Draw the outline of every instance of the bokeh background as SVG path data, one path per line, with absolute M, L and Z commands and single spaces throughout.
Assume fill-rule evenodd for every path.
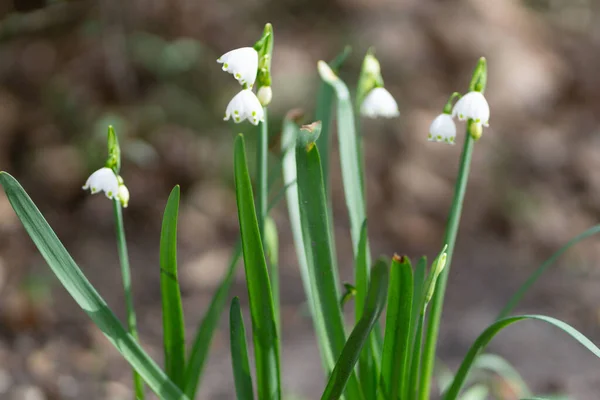
M 367 179 L 369 228 L 375 254 L 434 255 L 440 248 L 461 147 L 433 143 L 426 142 L 428 127 L 452 91 L 465 91 L 473 66 L 482 54 L 489 60 L 488 97 L 492 111 L 491 125 L 477 143 L 459 239 L 450 279 L 441 335 L 441 359 L 454 369 L 474 339 L 493 319 L 507 299 L 537 265 L 574 236 L 597 223 L 600 216 L 600 2 L 593 0 L 335 0 L 331 1 L 253 0 L 150 0 L 116 1 L 4 0 L 0 2 L 0 167 L 19 179 L 98 290 L 122 318 L 124 309 L 110 203 L 101 196 L 91 196 L 80 190 L 88 174 L 104 162 L 107 125 L 113 124 L 120 136 L 124 155 L 123 175 L 133 197 L 125 215 L 133 272 L 133 286 L 142 344 L 158 360 L 162 358 L 158 250 L 161 216 L 170 188 L 182 185 L 179 256 L 187 327 L 191 336 L 224 272 L 238 232 L 232 175 L 232 144 L 235 133 L 246 132 L 251 152 L 255 130 L 250 124 L 235 125 L 222 122 L 224 109 L 239 87 L 214 61 L 225 51 L 255 43 L 267 21 L 275 28 L 274 75 L 270 133 L 276 138 L 284 115 L 290 108 L 302 108 L 311 120 L 319 81 L 315 66 L 318 59 L 331 59 L 348 43 L 354 50 L 340 75 L 353 86 L 365 51 L 374 45 L 387 87 L 400 103 L 400 119 L 363 121 Z M 129 368 L 64 291 L 34 248 L 2 193 L 0 197 L 0 399 L 131 399 Z M 600 392 L 599 361 L 559 331 L 532 322 L 510 328 L 492 343 L 490 350 L 509 359 L 538 393 L 566 393 L 577 399 L 597 399 Z M 592 238 L 568 252 L 522 301 L 518 311 L 548 314 L 568 321 L 595 341 L 600 341 L 599 240 Z M 271 212 L 281 233 L 283 340 L 283 377 L 287 398 L 315 399 L 324 385 L 317 349 L 306 312 L 284 203 Z M 222 319 L 202 382 L 199 399 L 233 399 L 226 318 Z M 334 213 L 340 265 L 351 266 L 351 249 L 336 152 L 332 157 Z M 233 290 L 245 302 L 244 275 L 240 267 Z M 350 267 L 344 267 L 342 277 L 351 279 Z

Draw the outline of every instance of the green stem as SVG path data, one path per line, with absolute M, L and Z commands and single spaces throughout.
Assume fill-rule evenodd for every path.
M 256 210 L 259 229 L 261 239 L 264 245 L 264 237 L 265 221 L 268 211 L 268 138 L 267 109 L 265 106 L 264 111 L 264 120 L 260 125 L 260 130 L 258 138 L 257 149 L 256 178 Z
M 428 320 L 421 370 L 419 400 L 429 400 L 430 396 L 432 375 L 434 366 L 435 356 L 445 293 L 452 258 L 454 251 L 467 184 L 474 145 L 474 141 L 469 133 L 471 121 L 468 121 L 464 146 L 462 151 L 458 175 L 455 187 L 454 196 L 444 238 L 444 244 L 448 244 L 446 266 L 438 278 L 435 291 L 431 303 L 431 313 Z
M 123 219 L 122 208 L 119 200 L 113 200 L 116 228 L 118 252 L 121 266 L 122 275 L 125 297 L 127 317 L 127 324 L 129 332 L 135 340 L 139 342 L 137 330 L 136 318 L 133 303 L 133 299 L 131 287 L 131 276 L 128 252 Z M 137 372 L 133 369 L 133 378 L 135 390 L 135 395 L 137 400 L 143 400 L 145 397 L 143 381 Z

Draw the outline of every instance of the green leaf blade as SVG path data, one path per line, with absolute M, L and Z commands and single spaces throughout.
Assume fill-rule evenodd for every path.
M 250 369 L 248 353 L 246 341 L 246 333 L 240 305 L 238 297 L 234 297 L 231 304 L 230 311 L 230 342 L 232 366 L 236 393 L 238 400 L 254 400 L 252 379 Z
M 311 273 L 308 263 L 303 234 L 303 227 L 301 222 L 300 207 L 298 192 L 296 156 L 296 140 L 299 128 L 288 113 L 284 121 L 282 132 L 282 141 L 281 146 L 283 154 L 282 166 L 283 170 L 284 183 L 287 187 L 286 198 L 290 222 L 301 278 L 309 309 L 313 322 L 322 362 L 324 369 L 328 376 L 335 366 L 335 358 L 332 354 L 322 313 L 316 307 L 318 300 L 311 281 Z
M 195 398 L 199 383 L 208 355 L 213 337 L 223 311 L 226 306 L 228 297 L 242 252 L 241 245 L 241 241 L 238 241 L 233 252 L 227 271 L 213 297 L 206 313 L 196 332 L 186 369 L 185 376 L 185 394 L 191 399 Z
M 369 283 L 369 275 L 367 255 L 367 225 L 365 220 L 361 229 L 361 233 L 355 263 L 355 286 L 356 290 L 355 303 L 355 319 L 357 323 L 361 319 L 364 309 Z M 371 345 L 363 347 L 359 360 L 359 377 L 364 393 L 367 398 L 375 398 L 378 378 L 377 376 L 376 365 L 374 365 L 373 354 L 374 349 Z M 370 339 L 375 340 L 374 333 L 370 335 Z
M 466 380 L 471 369 L 475 364 L 476 359 L 479 354 L 496 335 L 505 328 L 517 322 L 525 320 L 536 320 L 545 322 L 558 328 L 565 332 L 600 359 L 600 349 L 583 334 L 563 321 L 551 317 L 540 315 L 522 315 L 502 319 L 495 322 L 491 325 L 478 337 L 469 350 L 458 370 L 451 385 L 444 395 L 444 400 L 453 400 L 457 398 Z
M 164 212 L 160 243 L 160 276 L 163 322 L 163 342 L 165 361 L 165 369 L 167 374 L 174 383 L 183 389 L 185 378 L 185 330 L 184 317 L 178 278 L 177 253 L 177 224 L 180 196 L 180 186 L 175 186 L 170 194 Z
M 246 160 L 244 140 L 240 134 L 235 143 L 234 168 L 235 172 L 236 194 L 246 277 L 252 320 L 252 327 L 257 380 L 258 396 L 261 400 L 281 399 L 279 356 L 279 342 L 274 311 L 271 286 L 254 204 L 251 182 Z
M 497 319 L 501 319 L 506 317 L 509 315 L 531 287 L 558 259 L 563 254 L 573 246 L 583 240 L 600 232 L 600 225 L 596 225 L 577 236 L 572 239 L 552 255 L 537 268 L 509 300 L 504 308 L 498 315 Z
M 304 247 L 308 266 L 315 310 L 323 325 L 327 339 L 327 350 L 335 359 L 340 357 L 346 340 L 343 317 L 339 301 L 340 297 L 338 285 L 339 279 L 337 271 L 333 266 L 333 250 L 330 240 L 332 235 L 329 223 L 327 202 L 323 181 L 321 165 L 318 149 L 313 142 L 303 146 L 299 140 L 296 152 L 298 195 Z M 363 395 L 356 374 L 352 373 L 350 377 L 346 394 L 348 399 L 362 399 Z
M 390 272 L 386 318 L 386 324 L 382 357 L 381 379 L 385 398 L 396 399 L 405 392 L 408 375 L 408 370 L 407 366 L 410 352 L 410 323 L 412 310 L 413 292 L 413 273 L 410 260 L 406 256 L 400 257 L 395 255 L 392 260 L 392 264 Z
M 5 172 L 0 172 L 0 182 L 14 210 L 39 251 L 61 283 L 77 303 L 88 315 L 129 363 L 140 375 L 152 390 L 161 398 L 167 400 L 176 400 L 187 399 L 179 389 L 143 350 L 130 334 L 126 332 L 122 325 L 76 264 L 30 198 L 17 181 L 11 176 Z
M 353 330 L 337 362 L 321 400 L 336 400 L 340 398 L 346 385 L 353 374 L 354 368 L 360 356 L 361 351 L 368 339 L 370 333 L 377 321 L 386 304 L 388 285 L 388 269 L 385 261 L 379 260 L 373 268 L 371 281 L 362 316 L 360 320 Z

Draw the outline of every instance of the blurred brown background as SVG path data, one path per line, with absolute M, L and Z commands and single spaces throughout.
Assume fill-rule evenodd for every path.
M 277 135 L 285 111 L 300 106 L 311 116 L 318 82 L 315 66 L 318 59 L 330 59 L 349 43 L 354 50 L 341 75 L 352 87 L 362 58 L 369 46 L 375 46 L 388 90 L 398 99 L 402 117 L 390 121 L 363 121 L 366 152 L 369 226 L 374 253 L 434 254 L 440 247 L 462 143 L 453 147 L 425 141 L 429 123 L 441 110 L 450 92 L 464 91 L 478 56 L 487 56 L 489 68 L 488 97 L 492 111 L 491 125 L 477 145 L 456 254 L 451 275 L 442 329 L 441 357 L 450 366 L 455 368 L 476 336 L 492 321 L 502 305 L 538 264 L 572 237 L 598 222 L 600 211 L 600 1 L 590 0 L 439 0 L 232 1 L 202 0 L 73 1 L 47 0 L 1 0 L 0 5 L 0 167 L 19 179 L 98 290 L 122 318 L 124 312 L 111 206 L 101 195 L 91 196 L 80 190 L 88 174 L 104 162 L 107 124 L 114 124 L 124 151 L 123 175 L 133 197 L 125 215 L 134 279 L 135 302 L 143 345 L 158 360 L 162 358 L 158 252 L 161 213 L 172 185 L 182 184 L 179 254 L 186 322 L 191 337 L 223 273 L 238 230 L 231 165 L 233 134 L 245 131 L 251 152 L 255 129 L 250 124 L 234 125 L 221 121 L 226 104 L 239 88 L 236 82 L 219 68 L 215 58 L 233 48 L 252 45 L 268 21 L 275 28 L 273 103 L 270 108 L 271 134 Z M 4 195 L 0 193 L 0 399 L 131 399 L 129 368 L 62 289 L 25 234 Z M 596 399 L 600 390 L 599 361 L 559 331 L 532 322 L 510 328 L 491 344 L 490 351 L 503 355 L 519 369 L 536 393 L 566 393 L 577 399 Z M 529 293 L 518 311 L 548 314 L 568 321 L 596 342 L 600 341 L 599 277 L 600 240 L 592 238 L 571 251 Z M 283 338 L 283 369 L 286 399 L 315 399 L 324 386 L 317 349 L 306 314 L 284 203 L 271 212 L 281 233 Z M 201 385 L 199 399 L 233 399 L 226 318 L 222 319 Z M 338 251 L 342 265 L 350 266 L 351 252 L 337 157 L 333 155 L 333 190 Z M 232 294 L 246 297 L 241 267 Z M 349 266 L 341 276 L 351 279 Z

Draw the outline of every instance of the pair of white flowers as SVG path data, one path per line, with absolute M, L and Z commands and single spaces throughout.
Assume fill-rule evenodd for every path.
M 224 120 L 228 121 L 231 117 L 235 123 L 239 123 L 246 120 L 257 126 L 259 122 L 264 121 L 264 114 L 263 107 L 270 103 L 272 96 L 272 91 L 269 86 L 261 87 L 258 92 L 258 96 L 253 93 L 252 88 L 257 77 L 259 57 L 258 53 L 253 47 L 244 47 L 227 52 L 216 61 L 222 65 L 223 71 L 229 72 L 244 87 L 229 103 L 226 109 Z
M 490 110 L 489 105 L 483 94 L 477 91 L 472 91 L 460 98 L 453 108 L 451 114 L 445 113 L 440 114 L 435 118 L 430 126 L 428 140 L 438 142 L 445 142 L 451 144 L 455 144 L 456 132 L 456 127 L 453 118 L 458 117 L 459 121 L 472 120 L 474 124 L 481 126 L 489 126 Z
M 130 197 L 129 191 L 125 185 L 123 179 L 114 172 L 111 168 L 103 167 L 90 175 L 83 187 L 84 190 L 90 190 L 91 194 L 95 194 L 100 192 L 104 192 L 107 198 L 119 200 L 124 208 L 127 208 Z

